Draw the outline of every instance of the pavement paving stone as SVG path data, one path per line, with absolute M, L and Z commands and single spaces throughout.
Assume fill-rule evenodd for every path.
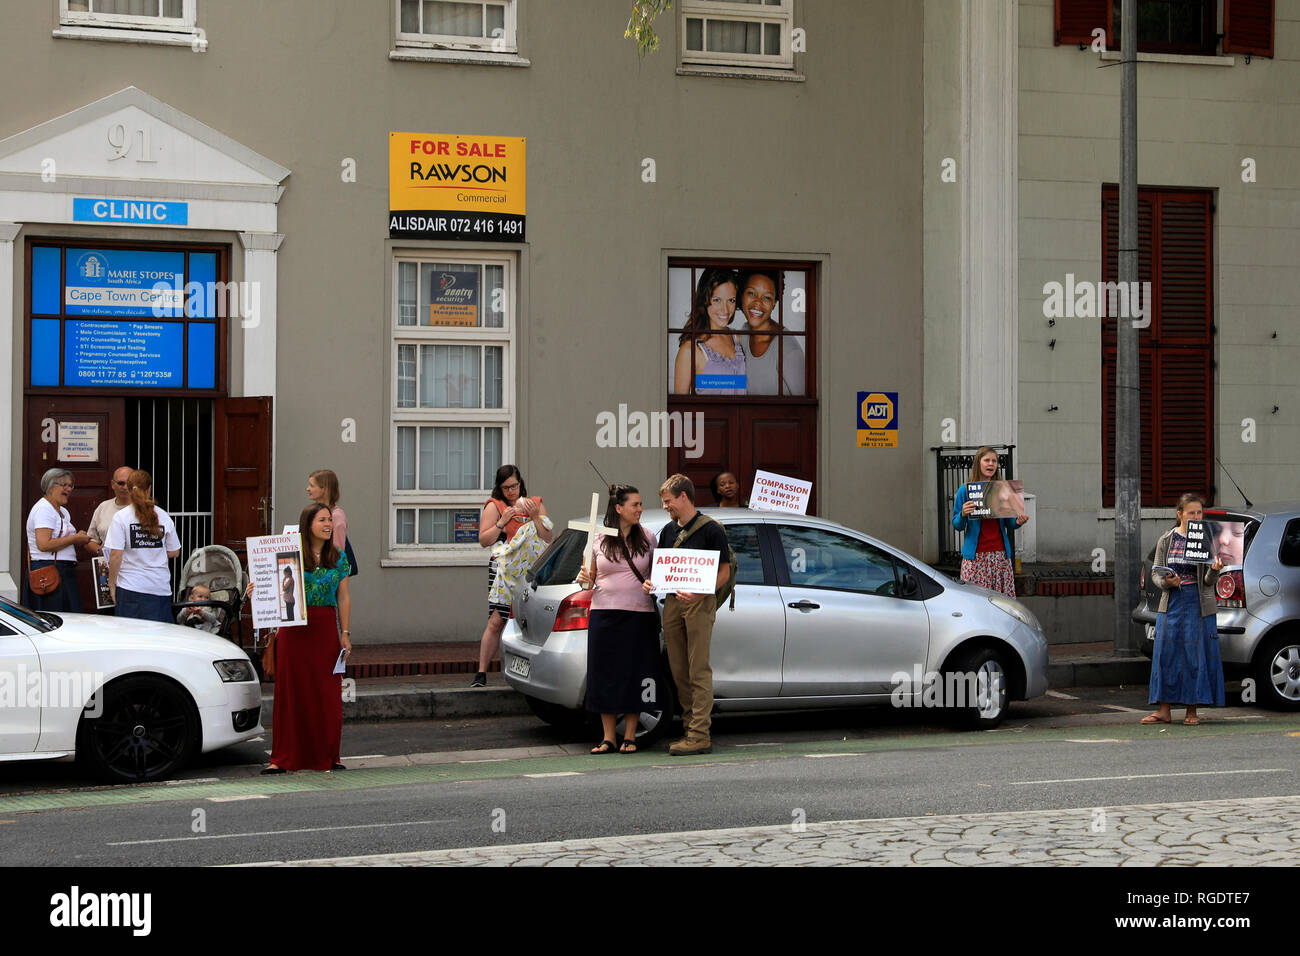
M 672 833 L 454 849 L 246 865 L 403 866 L 448 865 L 534 866 L 619 865 L 729 866 L 744 865 L 915 865 L 948 866 L 1024 865 L 1109 866 L 1294 866 L 1300 863 L 1300 797 L 1265 797 L 1223 801 L 1106 807 L 1106 831 L 1090 834 L 1091 808 L 808 823 L 804 832 L 793 832 L 789 824 L 685 833 Z

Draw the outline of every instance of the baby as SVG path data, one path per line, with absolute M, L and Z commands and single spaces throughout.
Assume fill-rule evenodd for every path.
M 183 625 L 197 628 L 212 633 L 219 633 L 224 617 L 223 613 L 218 608 L 206 607 L 185 607 L 177 617 L 177 623 Z M 199 584 L 191 588 L 187 596 L 186 601 L 212 601 L 211 591 L 207 586 Z

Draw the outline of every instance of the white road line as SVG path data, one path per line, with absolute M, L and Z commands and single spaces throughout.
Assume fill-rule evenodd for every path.
M 1288 768 L 1264 768 L 1254 769 L 1146 774 L 1137 774 L 1113 776 L 1053 779 L 1010 782 L 1011 786 L 1106 781 L 1208 775 L 1223 775 L 1280 772 L 1290 773 L 1294 771 Z
M 1066 739 L 1065 742 L 1084 743 L 1128 743 L 1133 741 L 1130 739 L 1108 738 L 1097 738 L 1093 739 Z
M 1075 700 L 1079 699 L 1078 697 L 1053 690 L 1046 690 L 1046 696 L 1047 696 L 1059 699 L 1070 700 Z
M 405 827 L 449 823 L 450 819 L 427 820 L 393 823 L 385 823 L 328 827 L 318 827 L 282 830 L 167 838 L 115 842 L 104 844 L 108 846 L 121 846 L 142 845 L 249 837 L 290 835 L 304 833 L 341 831 L 374 828 Z
M 552 772 L 545 773 L 523 774 L 524 777 L 536 779 L 540 778 L 561 777 L 583 775 L 582 772 L 570 771 Z
M 367 759 L 382 758 L 386 756 L 385 754 L 370 754 L 368 755 L 354 755 L 342 757 L 340 759 L 341 761 L 346 760 L 358 760 Z
M 164 785 L 169 786 L 182 786 L 192 784 L 218 782 L 219 778 L 215 777 L 205 777 L 203 778 L 194 778 L 176 779 L 163 781 Z
M 209 797 L 205 799 L 210 802 L 232 802 L 245 800 L 262 799 L 269 799 L 269 795 L 265 794 L 253 794 L 249 795 L 244 795 L 220 797 Z
M 1120 705 L 1102 704 L 1101 706 L 1110 710 L 1128 713 L 1144 713 L 1148 712 L 1149 708 L 1145 709 L 1133 708 Z
M 805 754 L 803 756 L 809 759 L 833 758 L 840 757 L 844 757 L 865 756 L 865 753 L 849 753 L 844 753 Z

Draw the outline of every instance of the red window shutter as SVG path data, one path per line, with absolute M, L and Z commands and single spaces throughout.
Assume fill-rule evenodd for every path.
M 1111 29 L 1110 18 L 1111 0 L 1055 0 L 1054 45 L 1077 43 L 1090 44 L 1093 40 L 1093 29 L 1100 28 L 1106 30 L 1107 47 L 1111 45 Z
M 1151 325 L 1139 331 L 1139 357 L 1142 466 L 1141 492 L 1145 505 L 1172 505 L 1185 491 L 1211 495 L 1213 447 L 1212 208 L 1208 191 L 1139 189 L 1139 280 L 1152 282 Z M 1103 506 L 1111 507 L 1114 501 L 1114 404 L 1116 341 L 1116 320 L 1110 316 L 1102 325 L 1102 464 Z M 1102 221 L 1102 279 L 1108 283 L 1118 280 L 1118 189 L 1112 185 L 1103 186 Z
M 1157 349 L 1158 367 L 1154 389 L 1159 398 L 1159 407 L 1169 415 L 1158 435 L 1143 436 L 1143 446 L 1158 448 L 1160 463 L 1155 501 L 1165 504 L 1173 502 L 1183 493 L 1194 492 L 1209 498 L 1211 480 L 1209 464 L 1212 457 L 1210 384 L 1213 376 L 1208 350 L 1202 348 L 1182 349 Z
M 1274 0 L 1224 0 L 1224 28 L 1223 51 L 1227 53 L 1240 53 L 1272 58 L 1274 54 L 1274 25 L 1275 19 Z

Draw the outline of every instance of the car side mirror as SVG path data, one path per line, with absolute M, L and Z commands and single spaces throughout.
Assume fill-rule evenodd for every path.
M 902 577 L 900 592 L 901 596 L 908 598 L 916 596 L 919 592 L 919 584 L 914 575 L 910 572 L 905 572 Z

